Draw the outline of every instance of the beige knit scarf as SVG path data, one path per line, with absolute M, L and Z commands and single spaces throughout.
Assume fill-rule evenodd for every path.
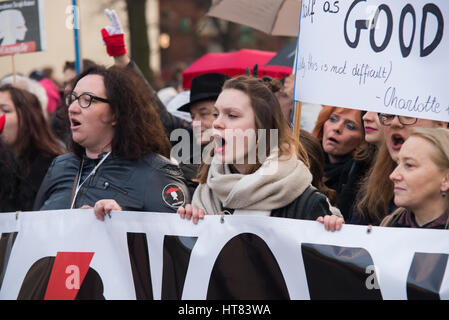
M 206 184 L 200 184 L 193 196 L 192 205 L 204 210 L 206 214 L 220 214 L 224 208 L 240 210 L 271 210 L 283 207 L 287 205 L 297 198 L 307 187 L 311 185 L 312 176 L 308 168 L 294 155 L 289 158 L 285 157 L 279 158 L 278 153 L 274 150 L 258 170 L 252 174 L 247 175 L 231 173 L 229 165 L 221 163 L 216 158 L 212 159 Z

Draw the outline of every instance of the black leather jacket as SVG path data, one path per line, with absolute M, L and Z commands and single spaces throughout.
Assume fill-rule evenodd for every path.
M 126 211 L 169 212 L 176 212 L 177 207 L 190 203 L 190 196 L 182 173 L 178 166 L 174 165 L 161 155 L 150 154 L 137 161 L 129 161 L 112 154 L 105 160 L 97 170 L 95 174 L 86 179 L 99 161 L 106 154 L 102 154 L 96 161 L 84 156 L 80 182 L 86 181 L 78 191 L 74 208 L 79 208 L 84 205 L 94 206 L 97 201 L 103 199 L 113 199 Z M 81 162 L 74 154 L 66 154 L 56 158 L 51 165 L 37 195 L 33 210 L 47 210 L 70 209 L 72 193 L 75 179 Z
M 315 187 L 309 186 L 305 191 L 289 204 L 283 207 L 277 209 L 273 209 L 270 214 L 271 217 L 277 217 L 294 219 L 309 220 L 316 220 L 319 216 L 332 215 L 328 201 L 326 196 L 318 191 Z M 223 208 L 223 210 L 233 214 L 235 210 L 228 208 Z

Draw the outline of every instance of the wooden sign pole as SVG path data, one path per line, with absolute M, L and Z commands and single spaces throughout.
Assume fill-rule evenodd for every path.
M 14 55 L 15 57 L 14 53 L 13 55 L 11 55 L 12 66 L 13 78 L 13 85 L 16 86 L 16 75 L 15 60 Z
M 295 101 L 294 117 L 293 124 L 293 135 L 299 139 L 300 133 L 300 122 L 301 118 L 302 102 L 298 101 Z

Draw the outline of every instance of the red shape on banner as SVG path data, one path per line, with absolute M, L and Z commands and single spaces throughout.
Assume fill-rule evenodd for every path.
M 12 45 L 10 45 L 0 46 L 0 56 L 12 55 L 17 54 L 33 52 L 37 51 L 36 50 L 36 42 L 32 41 L 28 42 L 24 42 Z
M 58 252 L 54 263 L 45 295 L 44 300 L 74 300 L 76 297 L 85 277 L 94 254 L 93 252 Z

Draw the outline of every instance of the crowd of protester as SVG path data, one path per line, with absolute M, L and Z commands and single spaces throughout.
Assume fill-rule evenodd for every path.
M 193 79 L 188 101 L 179 105 L 176 111 L 190 113 L 191 123 L 169 111 L 123 48 L 124 43 L 108 40 L 113 34 L 103 32 L 108 54 L 114 59 L 114 67 L 106 68 L 86 59 L 81 74 L 77 75 L 71 62 L 64 64 L 64 83 L 55 91 L 55 84 L 43 73 L 36 71 L 29 77 L 8 77 L 0 81 L 0 212 L 84 208 L 94 208 L 95 215 L 101 220 L 113 210 L 175 212 L 197 224 L 207 214 L 254 214 L 278 217 L 321 221 L 327 230 L 339 230 L 345 224 L 448 229 L 449 215 L 449 131 L 445 122 L 379 113 L 324 105 L 311 131 L 302 129 L 297 138 L 291 131 L 293 96 L 291 77 L 283 81 L 246 75 L 231 78 L 223 74 L 212 73 L 201 75 Z M 171 133 L 176 129 L 184 129 L 189 138 L 181 142 L 171 140 Z M 182 156 L 170 154 L 176 143 L 188 143 Z M 258 156 L 254 164 L 248 160 L 255 149 Z M 239 146 L 232 143 L 242 138 L 246 142 Z M 195 163 L 197 151 L 202 163 Z M 277 134 L 275 138 L 269 134 L 274 130 Z M 255 134 L 242 136 L 249 131 Z

